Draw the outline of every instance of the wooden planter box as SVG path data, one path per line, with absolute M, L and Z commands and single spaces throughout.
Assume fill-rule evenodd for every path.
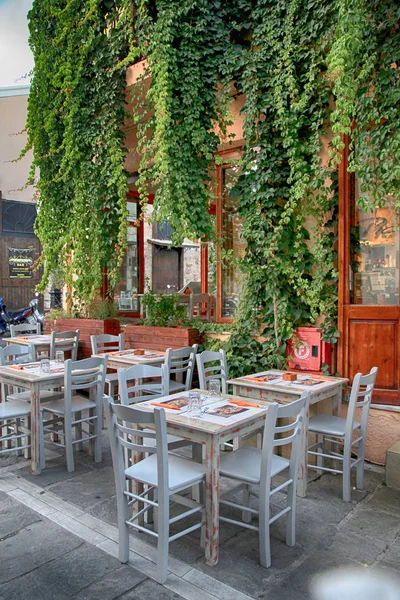
M 201 342 L 201 337 L 199 331 L 193 328 L 169 327 L 153 327 L 142 325 L 126 325 L 122 327 L 125 334 L 125 348 L 143 348 L 155 350 L 165 350 L 169 348 L 175 349 L 192 345 Z
M 90 336 L 104 334 L 118 335 L 121 330 L 119 319 L 96 320 L 94 319 L 63 318 L 54 320 L 50 319 L 45 319 L 44 324 L 44 333 L 48 334 L 53 331 L 60 332 L 80 329 L 80 340 L 78 354 L 78 358 L 83 358 L 90 357 L 92 353 L 90 340 Z

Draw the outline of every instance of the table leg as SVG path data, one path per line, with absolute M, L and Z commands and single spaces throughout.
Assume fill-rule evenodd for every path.
M 307 492 L 307 472 L 308 450 L 308 434 L 309 412 L 309 407 L 307 406 L 303 431 L 301 447 L 299 465 L 298 471 L 297 492 L 297 496 L 301 497 L 305 497 Z
M 31 472 L 35 475 L 41 473 L 40 462 L 40 429 L 41 431 L 40 422 L 40 385 L 32 382 L 30 391 L 31 411 Z
M 206 446 L 206 475 L 205 508 L 206 515 L 205 524 L 205 556 L 206 564 L 213 566 L 218 563 L 219 545 L 219 480 L 220 458 L 219 436 L 208 435 Z

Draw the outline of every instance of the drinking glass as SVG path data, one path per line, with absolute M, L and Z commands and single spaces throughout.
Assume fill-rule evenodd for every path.
M 202 414 L 201 407 L 202 405 L 201 396 L 199 392 L 190 392 L 188 396 L 188 408 L 187 413 L 194 417 L 200 417 Z
M 55 359 L 57 363 L 64 363 L 64 351 L 60 350 L 59 349 L 56 353 Z
M 50 362 L 49 358 L 45 357 L 47 358 L 42 358 L 40 361 L 40 371 L 44 373 L 49 373 L 50 371 Z
M 209 382 L 208 393 L 209 391 L 208 395 L 211 400 L 217 400 L 220 396 L 220 380 L 218 379 L 210 379 Z

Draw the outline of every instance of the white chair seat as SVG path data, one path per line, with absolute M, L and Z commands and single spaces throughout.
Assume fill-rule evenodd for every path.
M 72 412 L 78 412 L 90 409 L 96 408 L 96 403 L 92 401 L 88 398 L 84 396 L 78 395 L 74 395 L 71 402 Z M 60 399 L 53 402 L 47 402 L 44 408 L 44 411 L 62 415 L 65 413 L 65 406 L 64 399 Z
M 184 442 L 183 438 L 169 434 L 167 434 L 167 443 L 168 445 L 179 442 Z M 145 445 L 147 446 L 154 447 L 156 446 L 156 442 L 154 438 L 144 438 L 145 440 Z M 148 431 L 154 434 L 154 430 L 150 430 L 144 429 L 144 431 Z M 188 444 L 191 442 L 187 442 Z
M 19 401 L 30 402 L 30 390 L 25 392 L 17 393 L 8 395 L 7 398 L 8 401 Z M 40 395 L 40 400 L 45 401 L 48 399 L 57 398 L 57 396 L 63 397 L 63 391 L 57 392 L 53 390 L 41 390 Z
M 261 461 L 262 453 L 259 449 L 249 446 L 245 446 L 233 452 L 225 455 L 221 458 L 220 475 L 239 480 L 251 483 L 259 483 L 261 475 Z M 290 466 L 289 460 L 273 454 L 272 456 L 271 473 L 271 478 Z
M 25 402 L 15 401 L 11 402 L 0 402 L 0 420 L 12 418 L 16 417 L 29 416 L 30 414 L 30 409 Z
M 183 458 L 172 455 L 168 455 L 169 475 L 169 490 L 172 492 L 178 490 L 184 489 L 185 486 L 189 487 L 201 481 L 205 477 L 206 469 L 202 464 L 190 461 Z M 157 457 L 154 453 L 153 455 L 132 466 L 125 470 L 125 475 L 130 478 L 134 479 L 148 485 L 158 485 L 157 464 Z
M 185 384 L 183 383 L 172 380 L 170 380 L 169 383 L 169 393 L 171 394 L 176 393 L 180 391 L 184 391 L 185 389 Z
M 346 419 L 341 417 L 324 414 L 319 414 L 309 419 L 309 432 L 315 432 L 327 435 L 331 435 L 341 437 L 345 437 Z M 354 421 L 352 425 L 353 430 L 360 428 L 360 423 L 358 421 Z
M 107 373 L 106 376 L 105 381 L 108 382 L 118 382 L 118 373 Z

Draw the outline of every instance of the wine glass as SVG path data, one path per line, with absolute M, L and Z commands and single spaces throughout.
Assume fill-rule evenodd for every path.
M 208 391 L 208 395 L 210 400 L 215 401 L 219 399 L 220 397 L 220 380 L 218 379 L 210 379 L 209 382 Z

